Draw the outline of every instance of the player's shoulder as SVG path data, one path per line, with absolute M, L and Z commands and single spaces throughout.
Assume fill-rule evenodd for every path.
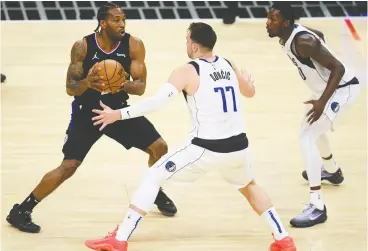
M 183 76 L 181 77 L 186 78 L 190 76 L 197 75 L 199 69 L 197 69 L 196 64 L 190 63 L 196 61 L 191 61 L 191 62 L 181 65 L 177 67 L 173 70 L 173 74 Z
M 144 48 L 144 44 L 142 39 L 136 36 L 134 36 L 130 34 L 129 41 L 129 45 L 134 51 L 134 49 L 138 49 L 142 47 L 143 46 Z
M 297 47 L 308 48 L 316 46 L 320 44 L 320 42 L 318 38 L 312 34 L 307 32 L 301 34 L 297 36 L 296 36 L 295 40 L 295 44 Z
M 78 55 L 80 59 L 84 58 L 87 52 L 87 42 L 85 38 L 78 40 L 74 42 L 73 46 L 71 51 L 72 55 Z

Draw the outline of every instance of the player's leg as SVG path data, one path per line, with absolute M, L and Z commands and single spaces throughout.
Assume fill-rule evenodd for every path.
M 344 179 L 344 177 L 341 169 L 338 164 L 334 160 L 330 145 L 329 140 L 327 136 L 327 133 L 323 133 L 317 140 L 317 146 L 321 157 L 323 161 L 323 164 L 321 168 L 321 181 L 326 180 L 333 184 L 337 185 L 342 183 Z M 302 174 L 303 178 L 307 180 L 308 180 L 307 170 L 304 170 Z
M 332 127 L 331 120 L 324 114 L 322 114 L 319 120 L 312 124 L 311 125 L 306 123 L 302 128 L 300 135 L 300 141 L 302 153 L 306 164 L 306 170 L 309 178 L 310 196 L 310 203 L 306 207 L 301 214 L 290 221 L 290 224 L 295 227 L 310 227 L 317 224 L 325 222 L 327 219 L 327 213 L 326 208 L 323 202 L 321 188 L 321 171 L 322 161 L 320 157 L 316 141 L 321 135 L 326 133 Z
M 102 239 L 86 241 L 87 248 L 88 247 L 95 250 L 100 250 L 107 249 L 107 247 L 121 251 L 125 251 L 127 247 L 127 242 L 139 223 L 147 213 L 152 206 L 159 191 L 161 184 L 167 180 L 175 177 L 175 181 L 187 182 L 191 182 L 197 179 L 203 175 L 200 169 L 200 162 L 205 150 L 202 148 L 189 143 L 180 149 L 169 153 L 165 155 L 159 160 L 148 170 L 134 196 L 124 219 L 117 229 L 109 236 Z M 177 180 L 176 176 L 181 176 Z
M 149 154 L 149 158 L 148 163 L 150 167 L 168 151 L 168 147 L 166 143 L 162 138 L 153 125 L 144 117 L 139 117 L 137 118 L 129 120 L 119 121 L 105 128 L 105 134 L 109 137 L 115 140 L 121 144 L 127 149 L 134 147 L 139 149 Z M 163 192 L 162 188 L 160 188 L 155 203 L 162 214 L 166 216 L 174 216 L 177 212 L 177 208 L 171 199 Z
M 22 231 L 36 233 L 40 231 L 40 227 L 32 222 L 31 214 L 35 206 L 55 190 L 66 180 L 72 176 L 81 164 L 84 158 L 94 143 L 99 139 L 102 134 L 94 128 L 89 117 L 85 116 L 79 111 L 74 110 L 70 124 L 67 131 L 66 140 L 63 147 L 64 159 L 59 167 L 58 167 L 44 175 L 44 176 L 40 182 L 25 200 L 20 204 L 15 204 L 7 217 L 7 221 L 13 226 Z
M 296 250 L 293 240 L 288 234 L 284 227 L 276 210 L 273 205 L 271 200 L 259 185 L 254 181 L 251 166 L 250 154 L 247 148 L 241 151 L 232 153 L 227 155 L 229 158 L 219 169 L 222 176 L 227 182 L 235 188 L 246 198 L 255 212 L 264 219 L 266 223 L 270 228 L 275 240 L 270 247 L 270 251 L 284 251 L 282 250 L 292 251 Z
M 356 100 L 360 93 L 360 88 L 359 81 L 355 78 L 347 83 L 345 87 L 337 89 L 326 105 L 324 110 L 324 114 L 329 118 L 331 122 L 335 124 L 338 119 L 348 108 L 350 104 Z M 321 180 L 326 180 L 334 184 L 339 184 L 343 182 L 344 178 L 341 168 L 336 163 L 333 156 L 328 138 L 326 133 L 322 133 L 318 138 L 316 143 L 321 157 L 323 161 L 323 165 L 321 165 Z M 307 170 L 302 172 L 302 175 L 307 181 L 308 179 Z M 306 122 L 304 117 L 302 126 L 303 128 Z M 307 113 L 311 107 L 306 106 L 306 111 Z M 319 97 L 314 95 L 313 99 L 317 99 Z
M 324 164 L 323 167 L 325 170 L 331 173 L 335 173 L 339 168 L 334 159 L 333 156 L 329 140 L 326 132 L 317 139 L 317 145 L 319 152 Z
M 148 163 L 149 167 L 150 167 L 155 163 L 164 155 L 167 153 L 168 149 L 167 143 L 164 141 L 162 137 L 160 137 L 147 147 L 144 151 L 149 154 L 149 158 Z M 177 213 L 177 209 L 175 205 L 171 199 L 164 193 L 162 188 L 160 186 L 160 189 L 154 203 L 156 205 L 163 215 L 171 217 L 175 215 Z M 140 148 L 145 149 L 145 145 Z

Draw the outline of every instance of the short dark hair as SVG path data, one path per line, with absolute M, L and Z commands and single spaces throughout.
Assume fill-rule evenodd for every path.
M 295 21 L 299 19 L 298 15 L 295 12 L 295 11 L 290 4 L 291 3 L 280 1 L 281 2 L 276 2 L 270 7 L 276 9 L 280 11 L 280 13 L 285 20 L 289 20 L 290 21 L 290 25 L 293 25 Z
M 108 12 L 110 9 L 121 8 L 118 4 L 113 3 L 109 2 L 105 3 L 101 6 L 100 7 L 97 13 L 98 26 L 97 27 L 95 30 L 95 32 L 98 32 L 100 27 L 100 21 L 102 20 L 106 20 L 107 16 L 108 16 Z
M 217 36 L 215 32 L 211 26 L 205 23 L 201 22 L 195 22 L 191 23 L 188 29 L 191 32 L 190 37 L 193 41 L 201 45 L 206 48 L 207 48 L 211 50 L 213 49 L 215 45 L 217 40 Z

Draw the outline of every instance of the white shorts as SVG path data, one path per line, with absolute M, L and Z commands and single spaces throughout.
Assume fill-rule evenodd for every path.
M 323 114 L 325 114 L 331 122 L 331 127 L 335 122 L 345 111 L 349 104 L 353 103 L 358 97 L 360 93 L 360 83 L 355 85 L 349 85 L 345 87 L 337 89 L 327 103 L 324 110 Z M 315 93 L 311 95 L 310 100 L 315 100 L 319 99 L 322 93 Z M 313 107 L 310 104 L 306 105 L 305 114 Z M 303 124 L 305 124 L 307 119 L 305 116 L 303 119 Z
M 161 181 L 170 180 L 177 182 L 194 182 L 207 172 L 214 169 L 218 170 L 225 181 L 226 181 L 237 189 L 243 188 L 251 182 L 253 178 L 251 171 L 251 167 L 249 153 L 247 149 L 229 153 L 220 153 L 214 152 L 192 144 L 190 139 L 190 141 L 182 147 L 163 156 L 148 170 L 148 175 L 152 175 Z

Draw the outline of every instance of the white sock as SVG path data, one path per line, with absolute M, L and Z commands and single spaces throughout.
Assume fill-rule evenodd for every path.
M 338 169 L 339 167 L 336 163 L 334 159 L 332 153 L 331 155 L 325 158 L 326 157 L 322 157 L 324 164 L 324 169 L 329 172 L 331 173 L 335 173 Z
M 136 228 L 138 224 L 143 217 L 142 215 L 141 215 L 137 212 L 129 208 L 124 220 L 123 221 L 120 225 L 117 232 L 116 239 L 120 241 L 126 241 L 128 240 L 130 236 Z
M 318 208 L 318 209 L 323 210 L 324 208 L 324 203 L 323 203 L 321 190 L 310 190 L 310 202 Z
M 270 227 L 271 227 L 273 233 L 276 240 L 280 240 L 287 236 L 288 236 L 288 234 L 285 230 L 279 216 L 276 211 L 273 207 L 271 207 L 264 212 L 263 211 L 262 216 Z

